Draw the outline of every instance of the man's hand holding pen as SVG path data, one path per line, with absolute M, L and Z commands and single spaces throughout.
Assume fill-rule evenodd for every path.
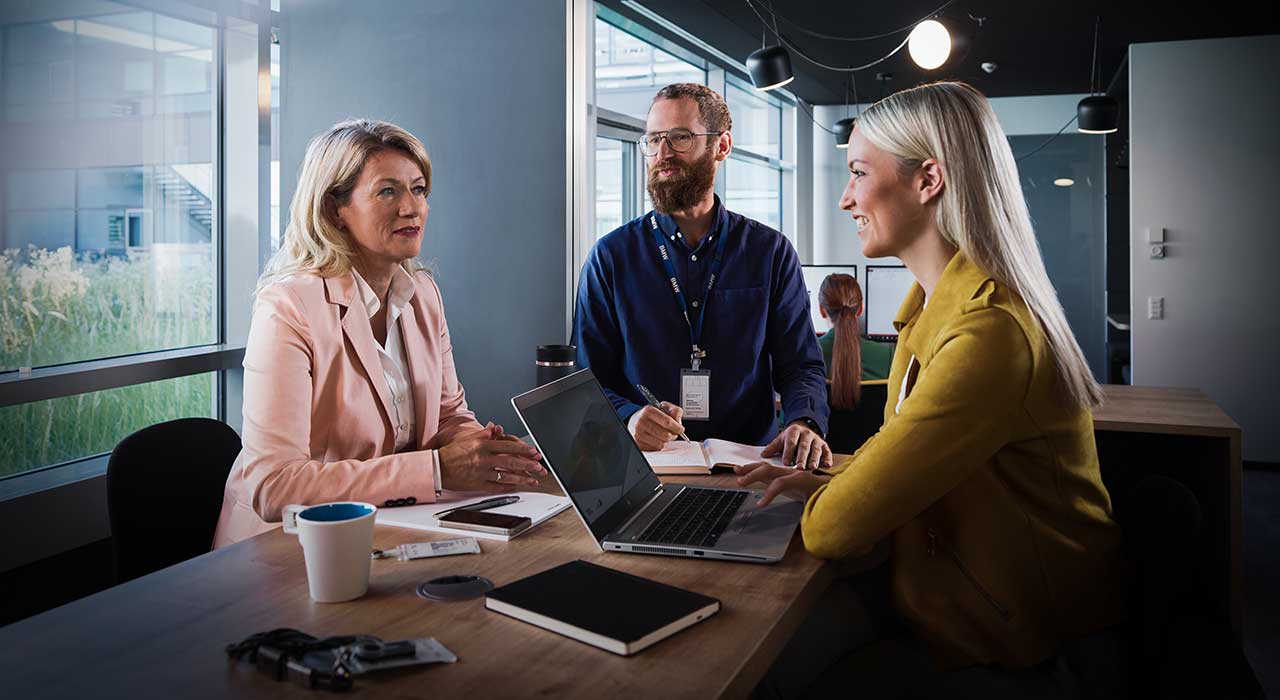
M 658 408 L 649 404 L 635 413 L 628 422 L 628 427 L 637 444 L 642 450 L 649 451 L 661 450 L 669 441 L 682 437 L 684 430 L 681 421 L 683 411 L 679 406 L 663 401 Z

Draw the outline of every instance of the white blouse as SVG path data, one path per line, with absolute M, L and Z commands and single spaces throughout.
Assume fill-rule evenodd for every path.
M 388 296 L 389 309 L 386 318 L 386 345 L 375 343 L 386 383 L 392 399 L 392 421 L 395 432 L 395 452 L 401 452 L 410 444 L 415 433 L 415 416 L 411 385 L 400 324 L 402 318 L 412 319 L 413 308 L 409 303 L 416 291 L 416 286 L 407 271 L 398 265 L 391 281 Z M 352 272 L 368 315 L 371 319 L 381 309 L 381 302 L 368 284 L 353 267 Z

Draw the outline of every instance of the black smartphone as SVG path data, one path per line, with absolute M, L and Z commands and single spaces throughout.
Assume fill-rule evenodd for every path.
M 529 517 L 495 513 L 484 511 L 457 510 L 438 519 L 440 523 L 448 527 L 513 536 L 532 526 L 532 522 Z

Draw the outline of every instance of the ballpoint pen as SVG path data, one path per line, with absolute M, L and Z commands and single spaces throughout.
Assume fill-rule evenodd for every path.
M 471 510 L 474 511 L 485 510 L 511 504 L 519 501 L 521 496 L 515 495 L 509 495 L 486 499 L 475 503 L 459 506 L 434 513 L 432 516 L 438 519 L 442 516 L 457 511 Z
M 635 386 L 650 405 L 661 411 L 665 414 L 666 410 L 662 407 L 661 403 L 652 392 L 642 385 L 636 382 Z M 687 442 L 692 442 L 685 434 L 682 429 L 678 436 Z

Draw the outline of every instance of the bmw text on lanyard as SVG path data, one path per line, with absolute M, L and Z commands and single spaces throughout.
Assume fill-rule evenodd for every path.
M 658 247 L 661 259 L 666 270 L 670 284 L 690 331 L 691 349 L 691 366 L 693 370 L 698 371 L 707 354 L 699 345 L 703 323 L 706 317 L 711 295 L 722 262 L 726 235 L 720 230 L 723 214 L 718 218 L 716 228 L 711 235 L 720 239 L 716 242 L 716 252 L 710 267 L 707 286 L 696 326 L 691 322 L 685 297 L 678 281 L 676 274 L 664 236 L 659 226 L 655 215 L 650 213 L 651 232 Z

